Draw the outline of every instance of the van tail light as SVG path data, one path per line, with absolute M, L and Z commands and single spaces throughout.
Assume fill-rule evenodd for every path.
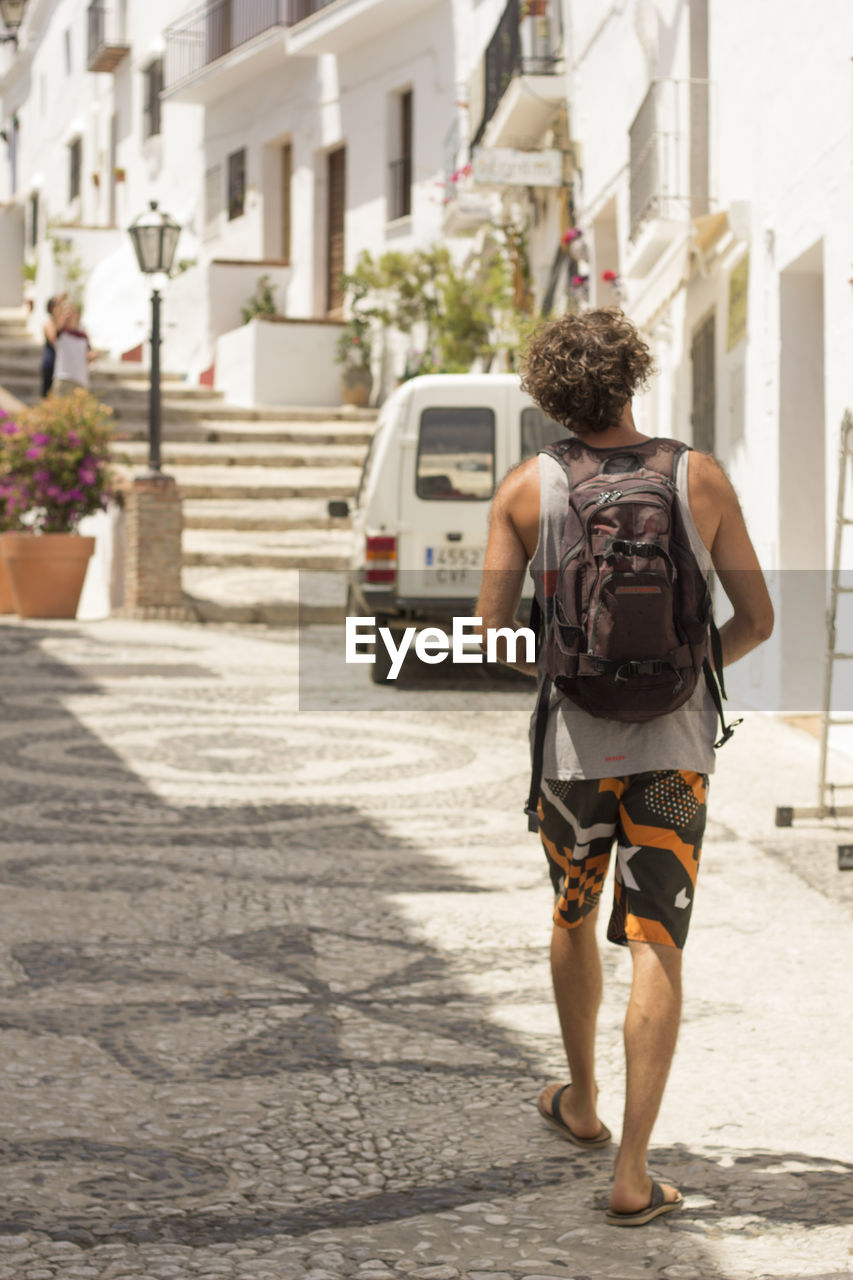
M 396 538 L 392 536 L 366 536 L 366 560 L 365 583 L 394 583 L 396 576 Z

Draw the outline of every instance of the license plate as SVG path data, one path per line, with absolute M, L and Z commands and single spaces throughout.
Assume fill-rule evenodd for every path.
M 482 565 L 484 556 L 484 547 L 445 546 L 436 548 L 428 547 L 425 553 L 425 563 L 428 568 L 445 569 L 472 569 L 479 570 Z

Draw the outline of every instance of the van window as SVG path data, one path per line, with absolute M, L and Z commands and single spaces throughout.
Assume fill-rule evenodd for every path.
M 532 456 L 545 446 L 558 440 L 566 438 L 569 433 L 566 428 L 557 423 L 545 414 L 537 407 L 526 407 L 521 414 L 521 450 L 522 460 Z
M 416 476 L 416 493 L 419 498 L 427 500 L 489 500 L 493 495 L 495 476 L 495 414 L 489 408 L 445 408 L 425 409 L 421 414 Z

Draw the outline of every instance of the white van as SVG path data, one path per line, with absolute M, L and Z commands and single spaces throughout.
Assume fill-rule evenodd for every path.
M 478 593 L 487 535 L 490 503 L 498 483 L 513 466 L 549 442 L 566 436 L 566 430 L 548 418 L 521 389 L 518 374 L 423 375 L 401 385 L 385 403 L 363 469 L 353 511 L 353 546 L 348 577 L 347 614 L 376 617 L 376 624 L 396 629 L 409 625 L 444 624 L 455 615 L 470 615 Z M 370 667 L 374 681 L 387 679 L 387 666 L 377 645 L 377 661 Z M 329 503 L 330 515 L 350 514 L 347 502 Z

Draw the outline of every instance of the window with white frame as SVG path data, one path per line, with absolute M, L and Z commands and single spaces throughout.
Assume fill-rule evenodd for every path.
M 161 94 L 163 86 L 163 58 L 158 58 L 150 63 L 144 70 L 143 75 L 144 89 L 143 140 L 161 134 Z
M 410 216 L 412 201 L 412 184 L 413 168 L 412 163 L 413 141 L 413 90 L 406 89 L 392 95 L 390 127 L 391 150 L 389 164 L 388 215 L 390 221 Z
M 233 220 L 243 215 L 245 210 L 246 182 L 246 148 L 242 148 L 228 156 L 228 219 Z
M 69 202 L 79 198 L 81 190 L 82 154 L 82 138 L 77 137 L 69 145 Z

